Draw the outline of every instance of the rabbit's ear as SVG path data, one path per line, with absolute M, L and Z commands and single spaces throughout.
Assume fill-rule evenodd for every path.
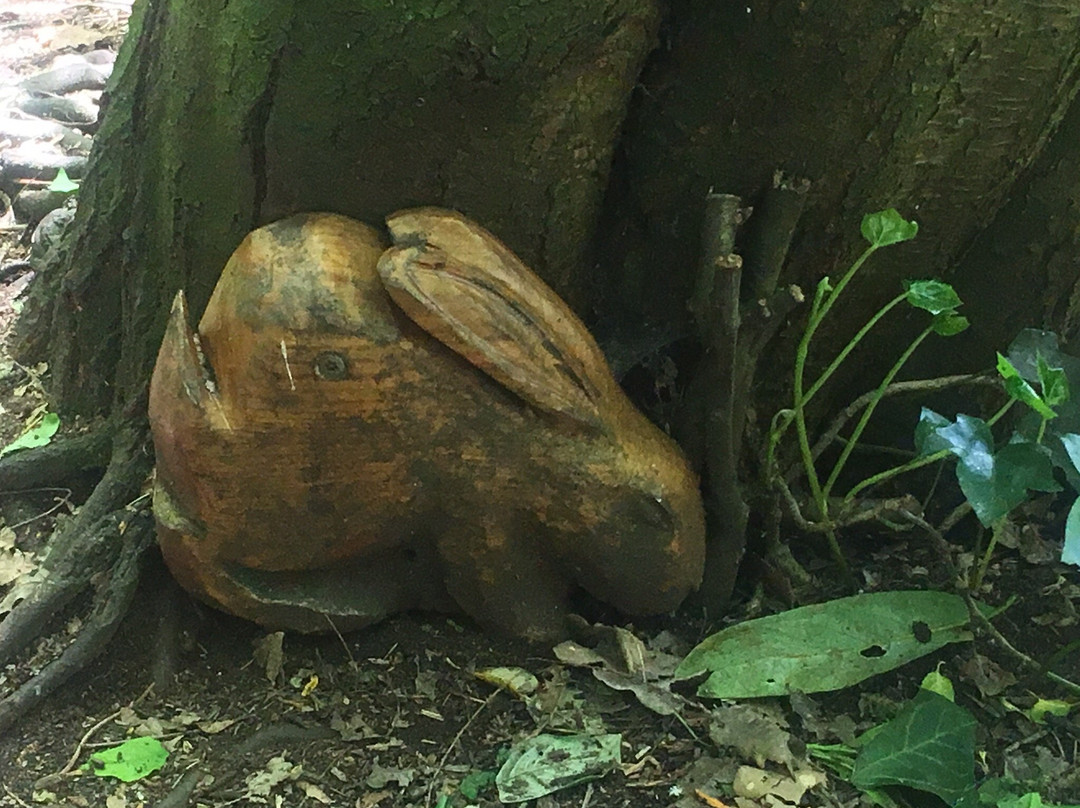
M 377 268 L 392 299 L 418 325 L 531 404 L 544 410 L 565 414 L 590 427 L 600 427 L 603 403 L 616 385 L 596 342 L 566 304 L 493 235 L 455 212 L 434 208 L 422 208 L 398 212 L 386 220 L 395 245 L 383 254 Z

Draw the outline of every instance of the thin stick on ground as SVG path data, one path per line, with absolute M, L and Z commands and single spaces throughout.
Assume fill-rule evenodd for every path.
M 132 709 L 150 694 L 154 688 L 153 684 L 146 687 L 141 694 L 131 701 L 126 707 L 114 712 L 92 725 L 79 740 L 74 751 L 65 765 L 55 773 L 46 775 L 35 782 L 35 788 L 43 788 L 48 786 L 64 776 L 72 772 L 79 758 L 93 736 L 103 727 L 120 716 L 127 709 Z
M 451 753 L 456 748 L 464 734 L 478 717 L 493 701 L 501 693 L 501 688 L 493 691 L 465 722 L 448 745 L 435 770 L 431 775 L 425 797 L 425 807 L 431 805 L 431 797 L 436 783 L 445 767 Z
M 1018 649 L 985 617 L 969 592 L 965 591 L 961 593 L 967 605 L 972 623 L 977 630 L 990 637 L 993 643 L 1008 653 L 1021 667 L 1028 674 L 1042 675 L 1074 696 L 1080 696 L 1080 684 L 1072 681 L 1051 671 L 1034 659 Z M 958 581 L 958 572 L 952 559 L 951 548 L 941 532 L 928 523 L 921 517 L 909 512 L 900 512 L 903 517 L 926 532 L 933 542 L 954 581 Z
M 881 398 L 910 393 L 927 393 L 941 391 L 952 387 L 969 385 L 1000 388 L 1000 383 L 996 378 L 971 374 L 964 374 L 951 376 L 890 383 L 881 394 Z M 869 391 L 853 401 L 836 416 L 812 447 L 811 454 L 815 461 L 838 436 L 843 427 L 875 398 L 877 391 Z M 788 482 L 802 471 L 801 466 L 796 466 L 789 474 Z
M 1048 669 L 1037 661 L 1012 645 L 1009 641 L 981 612 L 969 593 L 964 594 L 973 623 L 979 631 L 989 636 L 994 643 L 1005 651 L 1021 666 L 1025 673 L 1044 676 L 1048 679 L 1074 696 L 1080 696 L 1080 685 Z

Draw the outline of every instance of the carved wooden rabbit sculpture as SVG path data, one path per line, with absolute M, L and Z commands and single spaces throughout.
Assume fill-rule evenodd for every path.
M 177 295 L 154 373 L 149 402 L 157 460 L 154 510 L 165 560 L 183 586 L 210 603 L 268 626 L 309 631 L 357 627 L 407 609 L 462 610 L 483 624 L 533 638 L 560 635 L 570 596 L 579 588 L 633 616 L 674 609 L 700 581 L 704 552 L 703 513 L 695 478 L 671 441 L 634 409 L 616 384 L 595 342 L 566 305 L 493 236 L 458 214 L 430 207 L 396 213 L 387 222 L 394 246 L 386 250 L 376 230 L 339 215 L 299 215 L 252 232 L 232 256 L 215 289 L 196 334 L 190 329 L 183 292 Z

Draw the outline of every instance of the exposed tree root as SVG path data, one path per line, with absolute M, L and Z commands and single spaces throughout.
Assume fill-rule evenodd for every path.
M 183 808 L 190 804 L 196 791 L 203 782 L 212 782 L 211 792 L 216 795 L 225 795 L 247 772 L 245 766 L 248 756 L 267 748 L 294 747 L 301 744 L 324 740 L 336 740 L 340 738 L 339 732 L 320 725 L 302 726 L 287 722 L 280 722 L 262 727 L 241 743 L 224 750 L 222 754 L 214 755 L 220 763 L 212 773 L 207 763 L 192 767 L 180 779 L 170 793 L 156 803 L 154 808 Z M 226 804 L 239 800 L 231 799 Z M 209 794 L 199 794 L 203 798 Z
M 112 435 L 112 456 L 103 478 L 74 517 L 52 536 L 41 566 L 23 598 L 0 623 L 0 665 L 9 663 L 43 633 L 50 619 L 106 572 L 106 582 L 97 586 L 93 608 L 76 640 L 55 660 L 0 703 L 0 730 L 8 727 L 70 677 L 87 666 L 106 646 L 127 610 L 139 579 L 140 560 L 146 548 L 152 544 L 154 534 L 148 501 L 134 501 L 151 465 L 150 454 L 144 449 L 147 431 L 144 422 L 123 425 Z
M 107 428 L 99 428 L 82 435 L 66 439 L 38 448 L 31 452 L 14 453 L 0 459 L 0 490 L 32 488 L 58 481 L 84 470 L 105 468 L 109 460 L 111 443 L 111 434 Z
M 121 545 L 107 581 L 95 595 L 95 605 L 74 642 L 37 674 L 0 702 L 0 732 L 5 730 L 75 674 L 83 670 L 106 647 L 127 612 L 139 581 L 140 565 L 144 552 L 154 541 L 153 520 L 144 502 L 140 507 L 111 514 L 99 523 L 103 530 L 95 535 L 99 541 Z

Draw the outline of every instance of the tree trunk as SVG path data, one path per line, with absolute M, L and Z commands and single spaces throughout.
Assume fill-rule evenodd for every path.
M 181 286 L 199 315 L 231 250 L 254 227 L 299 211 L 332 211 L 377 224 L 394 209 L 421 203 L 457 208 L 495 232 L 570 302 L 586 309 L 589 288 L 583 281 L 614 147 L 640 69 L 653 44 L 660 15 L 653 0 L 537 3 L 511 7 L 472 1 L 458 5 L 336 2 L 240 2 L 222 6 L 202 0 L 137 4 L 116 73 L 93 160 L 93 179 L 82 188 L 76 233 L 54 312 L 52 358 L 56 402 L 70 412 L 101 410 L 115 392 L 128 399 L 145 385 L 172 297 Z
M 936 277 L 955 282 L 975 328 L 949 369 L 984 367 L 1022 325 L 1054 323 L 1015 322 L 1014 313 L 1040 320 L 1044 290 L 1036 283 L 1015 283 L 1017 259 L 1030 268 L 1044 249 L 1075 254 L 1077 209 L 1069 203 L 1074 181 L 1061 161 L 1075 160 L 1074 128 L 1059 129 L 1080 82 L 1080 8 L 1021 1 L 984 3 L 976 14 L 965 0 L 923 0 L 914 3 L 772 2 L 737 4 L 688 1 L 675 3 L 663 50 L 650 64 L 642 81 L 646 86 L 628 124 L 609 201 L 622 228 L 603 232 L 610 288 L 623 292 L 625 307 L 666 317 L 682 310 L 693 283 L 705 193 L 711 188 L 756 201 L 778 172 L 811 180 L 811 190 L 784 276 L 809 292 L 822 275 L 838 275 L 862 249 L 858 225 L 863 214 L 891 206 L 921 223 L 916 240 L 879 255 L 845 301 L 845 314 L 824 337 L 835 348 L 908 278 Z M 1039 213 L 1027 201 L 1029 230 L 1003 246 L 996 216 L 1013 194 L 1035 182 Z M 896 353 L 881 349 L 922 327 L 902 321 L 864 346 L 864 371 L 889 364 Z M 961 261 L 984 228 L 996 242 L 995 278 L 980 258 Z M 1059 261 L 1052 271 L 1059 294 L 1076 283 L 1076 265 Z M 789 342 L 763 359 L 771 367 L 788 367 Z M 1050 143 L 1055 161 L 1038 162 Z
M 756 261 L 784 271 L 764 286 L 813 288 L 821 277 L 841 271 L 861 250 L 859 223 L 864 213 L 892 206 L 922 224 L 917 240 L 881 253 L 845 298 L 843 313 L 822 330 L 820 365 L 910 276 L 954 280 L 976 328 L 930 366 L 938 370 L 982 368 L 1024 324 L 1076 331 L 1080 310 L 1076 134 L 1080 8 L 1022 0 L 912 0 L 902 3 L 778 0 L 742 4 L 673 0 L 663 19 L 659 0 L 528 0 L 524 2 L 323 0 L 140 0 L 108 90 L 107 106 L 62 262 L 37 281 L 21 325 L 20 350 L 49 356 L 55 405 L 69 413 L 113 412 L 114 472 L 68 535 L 124 504 L 133 482 L 114 471 L 124 461 L 141 474 L 139 432 L 145 417 L 144 393 L 174 293 L 182 287 L 197 318 L 228 256 L 251 229 L 296 212 L 330 210 L 376 225 L 395 209 L 421 204 L 456 208 L 497 234 L 586 319 L 631 337 L 634 358 L 663 353 L 675 337 L 690 336 L 675 386 L 702 415 L 682 438 L 691 455 L 706 459 L 710 525 L 712 601 L 727 597 L 742 550 L 746 503 L 731 465 L 761 450 L 742 443 L 748 412 L 764 425 L 778 403 L 788 404 L 791 351 L 803 314 L 794 304 L 764 324 L 757 285 L 716 300 L 707 285 L 693 326 L 687 304 L 702 275 Z M 875 384 L 917 327 L 913 318 L 895 317 L 863 345 L 834 397 L 852 398 Z M 761 231 L 751 238 L 724 231 L 700 261 L 706 195 L 713 191 L 757 208 Z M 696 387 L 687 383 L 701 354 L 706 357 Z

